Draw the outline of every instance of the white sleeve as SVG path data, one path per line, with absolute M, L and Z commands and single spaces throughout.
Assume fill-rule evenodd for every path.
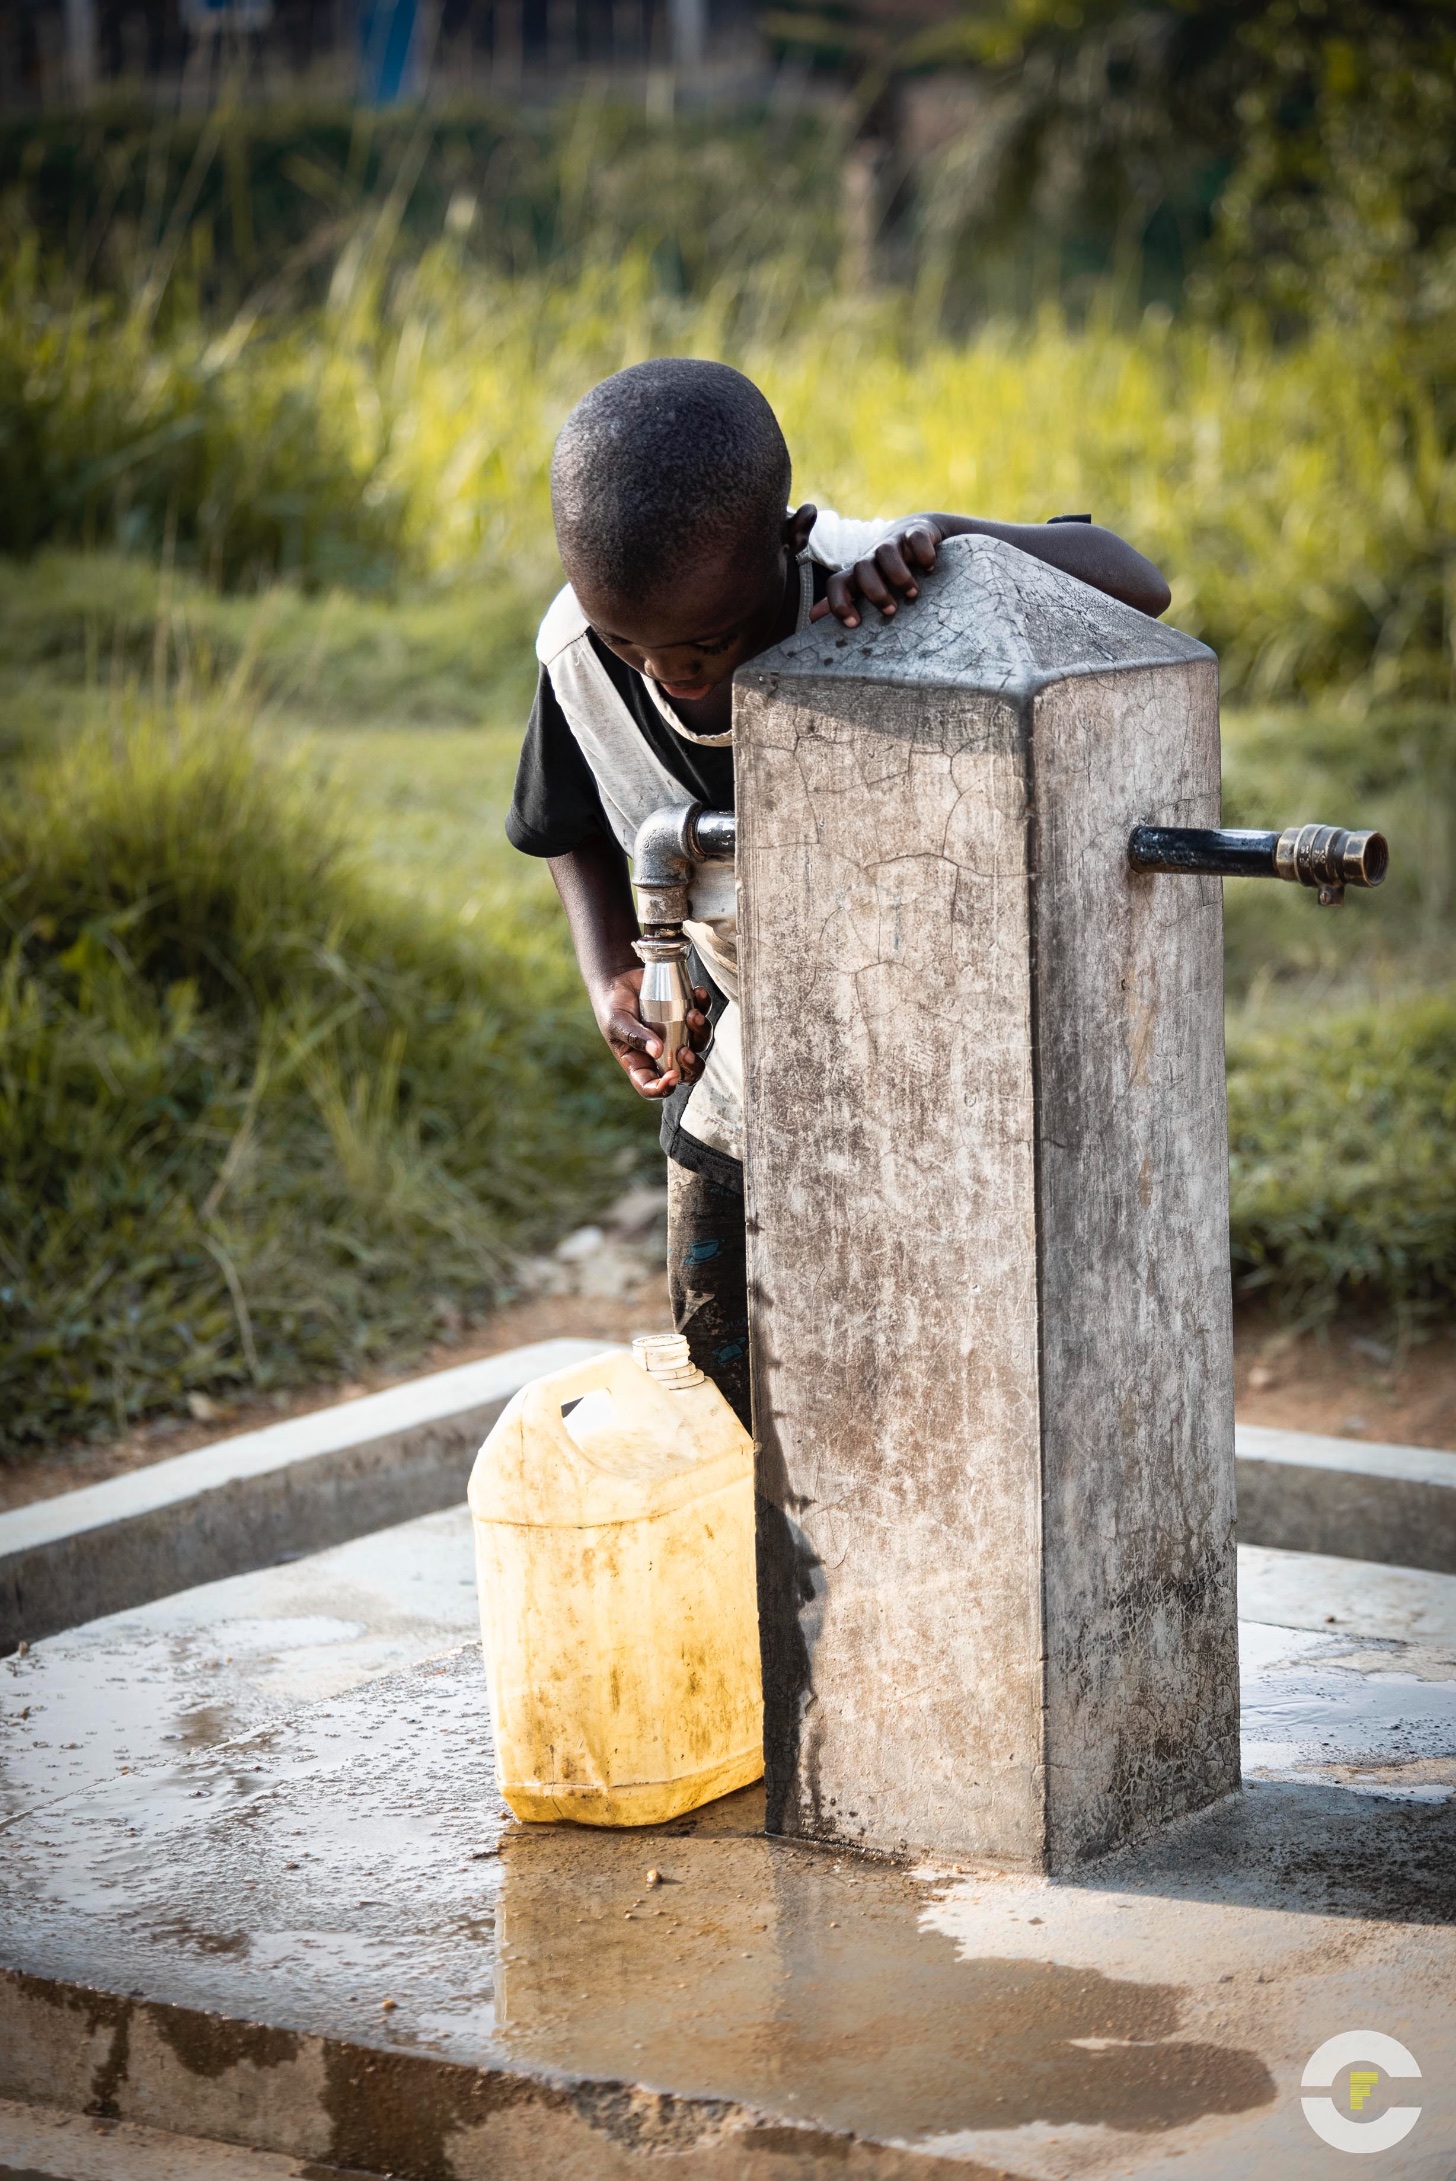
M 844 517 L 828 508 L 819 511 L 809 539 L 809 550 L 814 560 L 831 569 L 843 568 L 868 555 L 881 540 L 908 518 L 900 516 L 863 520 Z

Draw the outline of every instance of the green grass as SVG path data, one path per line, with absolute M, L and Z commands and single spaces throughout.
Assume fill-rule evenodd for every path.
M 1307 820 L 1377 826 L 1392 843 L 1391 873 L 1380 891 L 1349 894 L 1339 910 L 1319 910 L 1309 892 L 1275 884 L 1232 882 L 1225 887 L 1226 974 L 1229 997 L 1257 1014 L 1296 1010 L 1302 1018 L 1447 984 L 1456 970 L 1456 893 L 1452 860 L 1456 849 L 1456 707 L 1433 704 L 1357 708 L 1329 702 L 1252 712 L 1224 709 L 1224 820 L 1231 825 L 1268 826 Z
M 156 699 L 127 687 L 94 697 L 108 715 L 11 765 L 0 836 L 0 1456 L 183 1404 L 190 1392 L 285 1385 L 407 1356 L 510 1290 L 515 1252 L 545 1243 L 649 1156 L 651 1125 L 601 1048 L 537 884 L 507 886 L 495 841 L 506 769 L 499 735 L 442 729 L 432 798 L 393 733 L 378 730 L 389 764 L 371 763 L 364 728 L 331 775 L 325 730 L 305 739 L 257 724 L 238 690 Z M 383 827 L 406 851 L 388 871 L 369 848 Z M 414 831 L 395 807 L 414 779 Z M 472 852 L 477 817 L 491 848 Z
M 1456 994 L 1450 990 L 1288 1023 L 1235 1022 L 1229 1045 L 1232 1251 L 1237 1291 L 1247 1298 L 1266 1297 L 1297 1322 L 1319 1322 L 1342 1305 L 1392 1312 L 1405 1330 L 1456 1305 Z

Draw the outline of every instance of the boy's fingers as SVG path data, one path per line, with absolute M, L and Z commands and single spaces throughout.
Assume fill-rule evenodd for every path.
M 831 575 L 826 586 L 826 608 L 847 627 L 859 626 L 860 616 L 850 572 L 842 570 Z
M 618 1051 L 617 1056 L 634 1087 L 642 1096 L 658 1099 L 677 1087 L 680 1078 L 677 1069 L 661 1071 L 660 1062 L 634 1052 Z
M 609 1018 L 605 1034 L 612 1051 L 640 1095 L 660 1099 L 683 1082 L 696 1080 L 702 1070 L 702 1059 L 689 1046 L 681 1049 L 673 1067 L 665 1070 L 661 1067 L 662 1040 L 637 1019 L 620 1012 Z M 706 1017 L 694 1009 L 686 1018 L 691 1033 L 698 1033 L 707 1027 Z
M 811 623 L 818 621 L 831 612 L 831 606 L 827 598 L 816 602 L 811 609 L 809 617 Z
M 934 566 L 941 537 L 937 526 L 927 523 L 918 523 L 903 534 L 899 542 L 914 558 L 922 570 L 928 571 Z
M 839 567 L 824 586 L 824 603 L 839 622 L 844 622 L 845 628 L 859 628 L 859 601 L 854 596 L 854 581 L 848 567 Z
M 907 564 L 896 541 L 892 539 L 881 545 L 875 553 L 876 565 L 888 584 L 905 595 L 908 600 L 918 596 L 918 587 L 914 573 Z
M 604 1033 L 609 1044 L 621 1052 L 640 1051 L 655 1059 L 661 1054 L 661 1040 L 641 1021 L 622 1012 L 616 1012 L 608 1020 Z
M 855 586 L 863 597 L 886 614 L 893 614 L 896 602 L 873 559 L 864 559 L 854 564 L 853 575 Z

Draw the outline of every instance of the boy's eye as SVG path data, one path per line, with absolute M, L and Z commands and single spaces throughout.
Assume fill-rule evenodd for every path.
M 712 656 L 726 651 L 737 641 L 741 631 L 735 630 L 719 638 L 675 647 L 692 651 L 702 656 Z M 628 639 L 597 630 L 597 634 L 606 645 L 615 652 L 639 654 L 644 650 L 643 646 Z

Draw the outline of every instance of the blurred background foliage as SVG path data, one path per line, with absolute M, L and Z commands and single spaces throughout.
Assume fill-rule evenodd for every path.
M 801 494 L 866 514 L 945 504 L 1016 520 L 1088 508 L 1162 562 L 1177 619 L 1219 648 L 1225 685 L 1226 816 L 1250 824 L 1316 816 L 1385 825 L 1395 854 L 1387 888 L 1330 916 L 1282 887 L 1227 889 L 1234 1275 L 1300 1323 L 1359 1308 L 1417 1327 L 1456 1298 L 1452 853 L 1456 789 L 1455 45 L 1453 7 L 1013 4 L 951 16 L 788 6 L 763 19 L 794 95 L 652 118 L 598 87 L 553 104 L 369 113 L 221 103 L 190 118 L 120 104 L 0 126 L 0 1048 L 0 1452 L 97 1430 L 233 1387 L 276 1388 L 409 1356 L 510 1293 L 517 1263 L 652 1165 L 652 1119 L 613 1074 L 578 991 L 547 879 L 499 833 L 532 676 L 531 627 L 557 578 L 545 484 L 555 429 L 595 377 L 653 351 L 727 356 L 762 382 L 786 424 Z

